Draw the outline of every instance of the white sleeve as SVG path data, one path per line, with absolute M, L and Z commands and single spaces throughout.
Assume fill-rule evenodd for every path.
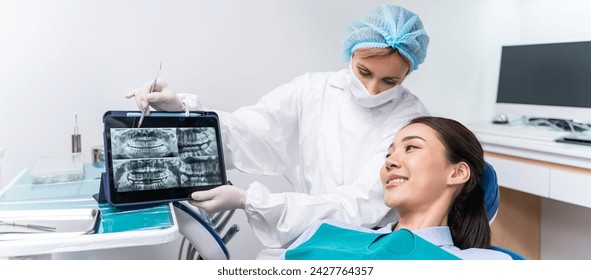
M 219 117 L 226 168 L 231 169 L 235 168 L 246 173 L 260 175 L 284 175 L 289 162 L 296 159 L 297 148 L 289 150 L 298 143 L 298 133 L 299 129 L 298 118 L 298 93 L 295 85 L 302 78 L 297 78 L 292 82 L 281 86 L 260 99 L 255 105 L 242 107 L 231 113 L 213 109 Z M 191 110 L 209 110 L 199 100 L 198 95 L 185 93 L 178 93 L 179 99 Z
M 187 106 L 190 111 L 197 111 L 206 110 L 206 109 L 201 103 L 199 100 L 198 95 L 194 94 L 184 93 L 179 93 L 177 94 L 183 103 Z
M 255 234 L 264 246 L 272 248 L 284 247 L 290 244 L 309 227 L 317 221 L 325 219 L 334 219 L 357 226 L 373 228 L 392 210 L 384 204 L 382 188 L 378 173 L 379 167 L 383 162 L 383 154 L 373 158 L 365 164 L 359 177 L 353 184 L 328 187 L 324 194 L 309 194 L 289 192 L 281 193 L 271 193 L 265 186 L 258 182 L 251 184 L 247 191 L 247 198 L 245 210 L 249 222 Z
M 260 99 L 255 105 L 243 107 L 231 113 L 215 110 L 219 117 L 224 151 L 225 162 L 228 169 L 235 168 L 246 173 L 260 175 L 284 175 L 292 162 L 298 160 L 299 104 L 298 93 L 293 82 L 280 87 Z

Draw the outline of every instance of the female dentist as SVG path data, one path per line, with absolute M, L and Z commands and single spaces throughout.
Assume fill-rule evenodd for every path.
M 426 56 L 429 39 L 418 16 L 405 8 L 391 5 L 382 5 L 370 11 L 360 19 L 350 22 L 343 43 L 342 57 L 350 63 L 350 67 L 337 72 L 307 73 L 280 87 L 263 97 L 254 105 L 240 108 L 233 112 L 216 111 L 220 120 L 227 168 L 235 168 L 243 172 L 260 175 L 283 175 L 294 189 L 290 192 L 273 193 L 261 183 L 253 182 L 246 190 L 228 185 L 193 193 L 191 203 L 211 213 L 239 208 L 244 209 L 254 233 L 266 248 L 285 248 L 310 226 L 320 220 L 329 218 L 368 228 L 385 225 L 397 218 L 397 213 L 383 204 L 383 191 L 378 173 L 388 146 L 397 131 L 411 119 L 428 113 L 421 101 L 401 85 L 408 74 L 417 69 Z M 174 93 L 163 80 L 158 80 L 151 92 L 152 81 L 128 93 L 127 98 L 134 97 L 141 112 L 149 113 L 150 106 L 157 110 L 174 111 L 209 110 L 201 105 L 196 95 Z M 272 256 L 272 249 L 257 258 Z

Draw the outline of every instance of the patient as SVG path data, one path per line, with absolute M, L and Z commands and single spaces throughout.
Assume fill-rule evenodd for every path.
M 491 236 L 490 228 L 485 207 L 484 192 L 479 183 L 485 171 L 482 147 L 474 134 L 457 121 L 436 117 L 420 117 L 413 120 L 398 132 L 388 150 L 380 175 L 385 194 L 384 198 L 386 205 L 397 210 L 400 216 L 399 221 L 381 229 L 375 230 L 351 226 L 341 222 L 326 220 L 310 228 L 288 248 L 284 255 L 285 259 L 505 259 L 512 259 L 509 255 L 489 249 Z

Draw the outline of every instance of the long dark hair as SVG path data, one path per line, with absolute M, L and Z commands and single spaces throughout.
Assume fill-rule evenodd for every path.
M 453 202 L 448 215 L 448 225 L 450 229 L 454 245 L 461 249 L 474 248 L 490 248 L 491 233 L 490 226 L 487 218 L 485 206 L 484 193 L 483 189 L 479 183 L 484 171 L 484 162 L 482 146 L 474 134 L 462 124 L 454 120 L 438 117 L 426 116 L 428 117 L 419 117 L 411 120 L 409 124 L 424 124 L 436 131 L 438 137 L 443 144 L 446 150 L 446 156 L 449 162 L 453 164 L 463 162 L 467 163 L 471 171 L 470 178 L 464 185 L 461 191 Z

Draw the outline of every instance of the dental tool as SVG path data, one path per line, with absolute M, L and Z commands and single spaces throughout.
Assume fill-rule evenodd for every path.
M 38 230 L 51 232 L 55 232 L 56 230 L 56 228 L 54 227 L 38 225 L 22 223 L 12 222 L 0 221 L 0 225 L 5 225 L 17 227 L 24 227 Z
M 159 74 L 162 68 L 162 63 L 161 61 L 159 69 L 157 73 L 153 83 L 152 84 L 148 93 L 149 93 L 153 92 L 155 85 L 156 85 Z M 138 124 L 138 128 L 142 126 L 143 120 L 145 116 L 145 112 L 146 111 L 142 110 L 140 119 Z M 148 111 L 149 109 L 149 104 L 147 109 Z
M 72 141 L 72 145 L 71 147 L 72 149 L 72 153 L 80 153 L 81 151 L 81 136 L 79 132 L 77 117 L 77 113 L 75 113 L 75 118 L 74 135 L 73 133 L 71 137 Z

